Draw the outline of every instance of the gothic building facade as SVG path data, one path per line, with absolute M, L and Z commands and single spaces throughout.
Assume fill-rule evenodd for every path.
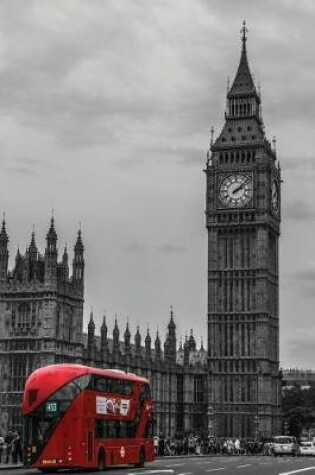
M 279 335 L 278 242 L 280 231 L 280 196 L 281 172 L 275 149 L 266 138 L 261 110 L 261 100 L 254 83 L 248 64 L 246 47 L 247 31 L 244 23 L 242 31 L 242 48 L 239 66 L 232 86 L 228 88 L 224 125 L 218 137 L 211 142 L 206 171 L 207 180 L 206 223 L 208 231 L 208 338 L 209 394 L 213 415 L 213 433 L 218 436 L 239 436 L 244 437 L 262 435 L 269 436 L 278 432 L 280 421 L 281 386 L 279 368 Z
M 9 249 L 5 221 L 3 221 L 0 236 L 0 397 L 0 431 L 21 424 L 20 403 L 26 377 L 37 368 L 62 361 L 81 362 L 83 351 L 82 336 L 84 289 L 84 248 L 79 230 L 74 250 L 74 256 L 72 264 L 72 274 L 70 278 L 67 248 L 64 251 L 61 262 L 58 262 L 57 237 L 53 217 L 46 238 L 46 248 L 43 256 L 38 251 L 33 232 L 31 241 L 24 255 L 18 250 L 15 259 L 15 265 L 12 271 L 8 270 Z
M 68 251 L 64 250 L 61 261 L 58 261 L 57 235 L 53 218 L 46 237 L 46 248 L 43 256 L 38 252 L 34 232 L 24 255 L 17 251 L 13 271 L 8 270 L 8 237 L 4 220 L 0 234 L 0 430 L 3 434 L 10 428 L 21 428 L 21 399 L 25 382 L 30 373 L 40 367 L 54 363 L 71 362 L 106 368 L 116 368 L 144 375 L 150 380 L 155 404 L 155 431 L 160 434 L 170 435 L 189 430 L 207 430 L 207 422 L 204 417 L 207 410 L 207 354 L 203 346 L 198 349 L 192 332 L 178 348 L 174 317 L 172 308 L 166 337 L 163 346 L 158 333 L 153 343 L 148 329 L 143 344 L 139 328 L 132 339 L 128 323 L 122 335 L 116 319 L 112 335 L 109 335 L 105 317 L 100 330 L 100 335 L 96 335 L 94 319 L 91 313 L 87 334 L 83 332 L 84 272 L 84 249 L 80 230 L 77 237 L 72 264 L 72 273 L 70 277 Z
M 246 46 L 246 30 L 244 24 L 240 63 L 233 83 L 228 92 L 224 126 L 216 141 L 212 139 L 205 171 L 207 177 L 206 222 L 208 235 L 208 352 L 201 346 L 198 350 L 193 333 L 178 345 L 174 315 L 172 310 L 163 346 L 158 334 L 152 339 L 148 329 L 143 341 L 139 328 L 132 339 L 128 321 L 125 329 L 119 329 L 117 319 L 110 337 L 105 317 L 98 335 L 95 329 L 94 315 L 90 315 L 87 334 L 83 332 L 84 274 L 84 249 L 80 230 L 77 235 L 70 277 L 68 251 L 64 250 L 62 259 L 58 260 L 57 235 L 53 218 L 46 237 L 46 248 L 43 256 L 38 252 L 34 232 L 24 256 L 18 250 L 13 270 L 8 269 L 9 241 L 4 220 L 0 235 L 0 432 L 21 425 L 21 397 L 26 378 L 36 368 L 53 363 L 74 362 L 98 367 L 122 369 L 146 376 L 151 382 L 155 407 L 155 433 L 168 435 L 189 431 L 207 431 L 216 436 L 243 437 L 270 436 L 278 432 L 281 420 L 280 408 L 281 382 L 279 369 L 278 242 L 280 231 L 281 204 L 280 197 L 281 172 L 275 149 L 266 138 L 261 111 L 261 102 L 248 65 Z

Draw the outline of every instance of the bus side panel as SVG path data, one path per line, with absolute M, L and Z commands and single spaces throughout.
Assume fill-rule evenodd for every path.
M 154 461 L 155 457 L 153 439 L 149 438 L 151 439 L 145 439 L 145 446 L 146 460 L 147 462 L 151 462 Z

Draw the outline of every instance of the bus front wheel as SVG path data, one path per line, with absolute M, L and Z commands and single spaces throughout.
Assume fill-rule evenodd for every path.
M 143 447 L 141 448 L 140 449 L 139 457 L 139 461 L 136 465 L 135 463 L 136 468 L 140 468 L 144 467 L 145 463 L 145 452 Z
M 103 471 L 105 468 L 105 454 L 102 449 L 99 453 L 98 458 L 98 471 Z

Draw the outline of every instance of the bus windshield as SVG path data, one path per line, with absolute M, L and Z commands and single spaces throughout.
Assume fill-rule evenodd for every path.
M 91 374 L 86 374 L 71 381 L 50 396 L 48 400 L 44 401 L 37 409 L 30 414 L 26 416 L 25 423 L 25 441 L 35 443 L 40 447 L 44 445 L 50 438 L 56 426 L 71 404 L 81 391 L 88 387 L 91 379 Z

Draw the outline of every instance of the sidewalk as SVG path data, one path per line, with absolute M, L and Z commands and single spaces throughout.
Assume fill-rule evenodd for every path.
M 9 464 L 1 463 L 0 466 L 0 471 L 3 470 L 7 470 L 20 469 L 24 468 L 23 464 L 20 463 L 16 464 Z

